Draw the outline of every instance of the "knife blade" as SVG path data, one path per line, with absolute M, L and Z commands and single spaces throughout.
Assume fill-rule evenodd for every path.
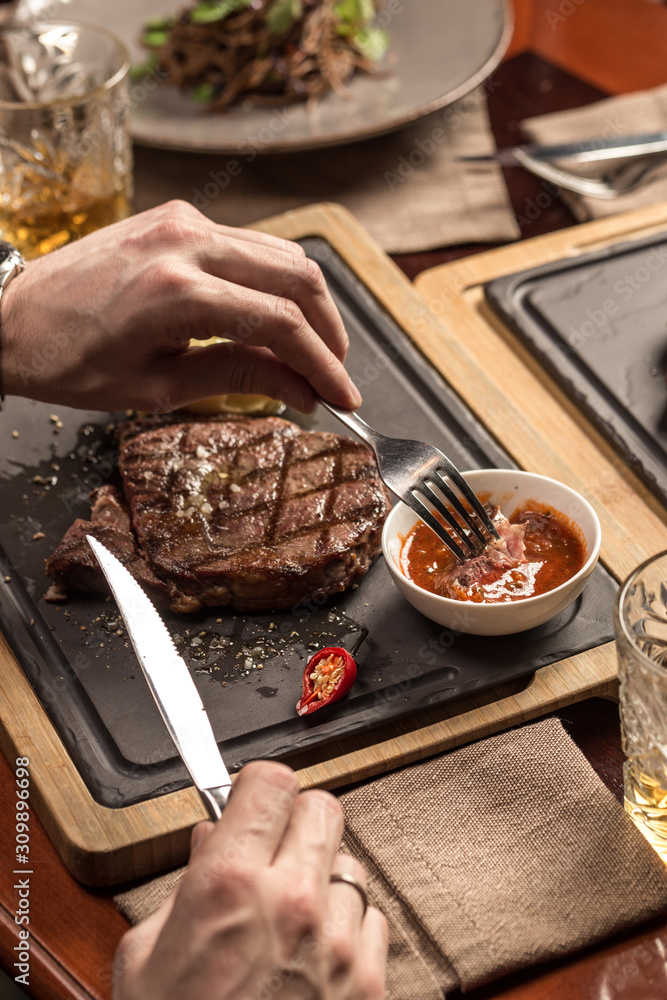
M 145 677 L 167 728 L 185 765 L 207 808 L 212 819 L 220 819 L 231 789 L 232 782 L 219 750 L 210 722 L 194 682 L 167 629 L 151 601 L 130 573 L 108 549 L 94 537 L 87 535 L 87 540 L 96 557 L 114 595 Z
M 599 137 L 581 141 L 548 145 L 536 144 L 527 144 L 499 149 L 489 154 L 475 155 L 463 155 L 455 158 L 462 162 L 483 162 L 494 161 L 504 166 L 523 165 L 516 153 L 517 149 L 537 160 L 554 160 L 567 158 L 583 163 L 589 163 L 663 152 L 667 152 L 667 130 L 656 133 L 607 137 Z

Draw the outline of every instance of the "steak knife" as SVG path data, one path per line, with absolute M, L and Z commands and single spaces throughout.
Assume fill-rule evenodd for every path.
M 468 162 L 494 161 L 504 166 L 523 165 L 522 154 L 535 160 L 546 161 L 568 158 L 583 163 L 590 163 L 628 157 L 667 152 L 667 130 L 655 133 L 595 138 L 581 141 L 549 145 L 527 144 L 497 150 L 489 154 L 456 156 L 457 161 Z
M 194 682 L 183 659 L 178 653 L 167 629 L 151 601 L 130 573 L 104 545 L 88 534 L 87 540 L 93 551 L 114 595 L 145 677 L 167 728 L 190 775 L 201 796 L 212 819 L 220 819 L 233 784 L 221 755 L 208 717 Z

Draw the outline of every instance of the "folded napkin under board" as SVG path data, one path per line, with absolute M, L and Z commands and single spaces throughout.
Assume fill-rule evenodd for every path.
M 385 913 L 391 931 L 387 990 L 390 1000 L 441 1000 L 449 989 L 468 990 L 513 971 L 577 951 L 667 910 L 667 869 L 638 831 L 610 791 L 605 787 L 557 719 L 548 718 L 536 724 L 509 731 L 382 777 L 340 795 L 347 823 L 342 848 L 360 859 L 369 873 L 369 899 Z M 146 918 L 178 884 L 184 868 L 115 897 L 120 910 L 133 922 Z

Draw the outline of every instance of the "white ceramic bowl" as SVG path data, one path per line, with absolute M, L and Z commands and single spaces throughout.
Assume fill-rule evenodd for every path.
M 478 603 L 470 601 L 458 601 L 430 593 L 407 579 L 401 571 L 399 559 L 403 540 L 418 520 L 418 516 L 403 503 L 398 503 L 389 514 L 383 529 L 382 547 L 391 576 L 401 592 L 414 607 L 428 618 L 455 631 L 479 635 L 504 635 L 526 630 L 550 620 L 571 604 L 581 593 L 598 560 L 601 537 L 600 523 L 591 505 L 579 494 L 564 484 L 537 474 L 506 469 L 488 469 L 465 472 L 464 476 L 477 493 L 489 494 L 489 502 L 498 506 L 507 517 L 529 499 L 551 506 L 577 525 L 585 541 L 587 555 L 583 567 L 569 580 L 545 594 L 505 603 Z

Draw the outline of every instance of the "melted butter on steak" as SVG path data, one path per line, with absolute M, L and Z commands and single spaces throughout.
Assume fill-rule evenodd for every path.
M 366 573 L 380 546 L 381 527 L 389 510 L 388 494 L 380 481 L 372 454 L 365 445 L 339 435 L 305 431 L 280 418 L 237 417 L 218 421 L 177 423 L 150 429 L 135 421 L 121 429 L 120 468 L 130 523 L 114 535 L 115 549 L 125 547 L 125 564 L 144 584 L 166 596 L 175 611 L 192 611 L 206 605 L 228 605 L 240 611 L 281 610 L 343 590 Z M 100 524 L 95 508 L 90 522 L 75 522 L 46 566 L 60 591 L 81 586 L 81 540 L 87 529 L 97 536 Z M 144 564 L 158 584 L 147 584 L 147 574 L 137 572 L 136 558 Z M 91 588 L 91 559 L 87 558 L 83 586 Z M 92 585 L 105 589 L 99 573 Z

